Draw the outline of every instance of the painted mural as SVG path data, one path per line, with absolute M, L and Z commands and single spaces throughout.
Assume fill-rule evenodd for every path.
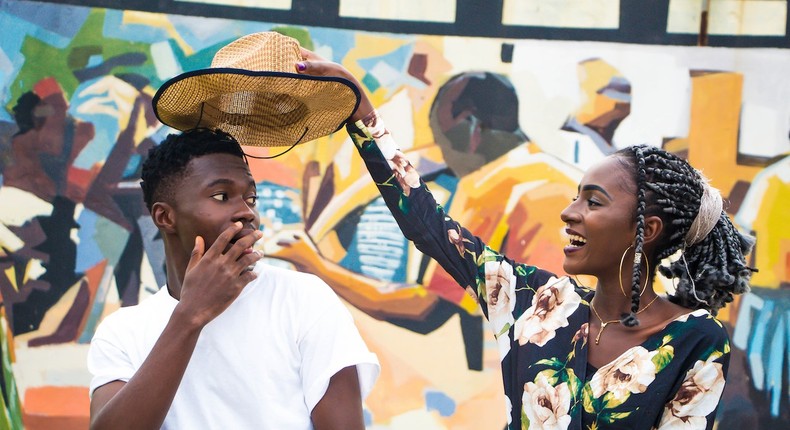
M 163 248 L 142 201 L 138 183 L 142 156 L 170 132 L 152 115 L 151 98 L 162 82 L 181 72 L 207 66 L 219 47 L 250 32 L 273 30 L 298 38 L 303 45 L 346 66 L 359 76 L 415 166 L 453 217 L 512 258 L 561 272 L 563 241 L 559 213 L 575 195 L 577 182 L 588 165 L 623 146 L 640 142 L 660 146 L 688 158 L 721 189 L 736 225 L 758 237 L 751 263 L 761 270 L 753 277 L 753 290 L 719 314 L 733 336 L 734 355 L 720 411 L 718 429 L 790 427 L 790 82 L 790 51 L 783 49 L 706 48 L 395 34 L 27 2 L 0 2 L 0 189 L 0 347 L 2 354 L 0 428 L 86 428 L 88 411 L 86 352 L 95 328 L 106 314 L 144 299 L 164 285 Z M 475 301 L 435 264 L 403 239 L 344 131 L 301 146 L 273 160 L 250 162 L 257 185 L 264 238 L 259 245 L 271 262 L 318 274 L 346 301 L 363 336 L 382 362 L 382 376 L 364 406 L 369 429 L 502 429 L 506 423 L 496 344 Z M 251 148 L 253 155 L 269 155 L 266 148 Z

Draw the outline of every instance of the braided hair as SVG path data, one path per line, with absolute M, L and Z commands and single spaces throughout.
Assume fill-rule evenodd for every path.
M 151 148 L 142 167 L 140 184 L 143 192 L 144 201 L 149 212 L 155 202 L 171 200 L 177 180 L 185 174 L 187 165 L 192 159 L 205 155 L 217 153 L 225 153 L 243 158 L 246 164 L 246 157 L 237 140 L 229 134 L 219 129 L 195 128 L 176 134 L 170 134 L 158 145 Z
M 699 242 L 688 245 L 686 237 L 700 209 L 706 180 L 686 160 L 654 146 L 638 145 L 621 149 L 614 154 L 632 174 L 637 191 L 635 254 L 643 257 L 645 221 L 646 216 L 659 216 L 663 222 L 664 228 L 649 262 L 664 276 L 676 282 L 676 292 L 668 298 L 672 302 L 691 309 L 706 309 L 715 315 L 718 310 L 733 300 L 733 294 L 741 294 L 749 290 L 749 278 L 754 270 L 747 265 L 745 257 L 753 248 L 754 238 L 738 231 L 731 222 L 726 213 L 722 211 L 712 230 Z M 635 257 L 631 289 L 631 313 L 623 315 L 621 322 L 628 327 L 639 324 L 636 314 L 640 306 L 641 258 Z M 659 262 L 681 250 L 680 258 L 663 267 Z M 648 278 L 655 273 L 647 273 Z

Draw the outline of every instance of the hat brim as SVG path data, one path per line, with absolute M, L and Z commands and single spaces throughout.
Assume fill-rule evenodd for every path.
M 356 109 L 360 101 L 360 94 L 355 85 L 344 78 L 303 75 L 293 73 L 258 71 L 229 68 L 210 68 L 183 73 L 164 83 L 152 99 L 155 114 L 162 123 L 181 131 L 199 127 L 218 128 L 234 136 L 241 145 L 264 147 L 291 146 L 323 137 L 340 129 Z

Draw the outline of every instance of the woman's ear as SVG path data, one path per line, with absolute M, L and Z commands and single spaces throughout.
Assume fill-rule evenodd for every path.
M 644 226 L 645 224 L 644 237 L 644 244 L 650 244 L 654 242 L 660 238 L 664 227 L 663 222 L 660 217 L 654 215 L 652 216 L 646 216 Z
M 165 233 L 171 233 L 175 232 L 175 212 L 172 206 L 163 202 L 157 202 L 152 205 L 151 211 L 153 222 L 159 229 Z

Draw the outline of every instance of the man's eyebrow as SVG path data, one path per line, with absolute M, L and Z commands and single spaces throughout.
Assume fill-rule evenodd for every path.
M 219 178 L 214 180 L 207 184 L 206 185 L 207 188 L 213 187 L 219 185 L 226 185 L 231 184 L 234 182 L 232 180 L 225 178 Z
M 592 184 L 588 184 L 590 185 L 585 185 L 580 189 L 583 191 L 599 191 L 605 195 L 605 196 L 611 200 L 612 200 L 612 197 L 600 186 Z
M 218 178 L 205 185 L 209 188 L 220 185 L 232 185 L 236 182 L 227 178 Z M 248 187 L 257 189 L 256 182 L 252 179 L 250 179 L 247 184 Z

